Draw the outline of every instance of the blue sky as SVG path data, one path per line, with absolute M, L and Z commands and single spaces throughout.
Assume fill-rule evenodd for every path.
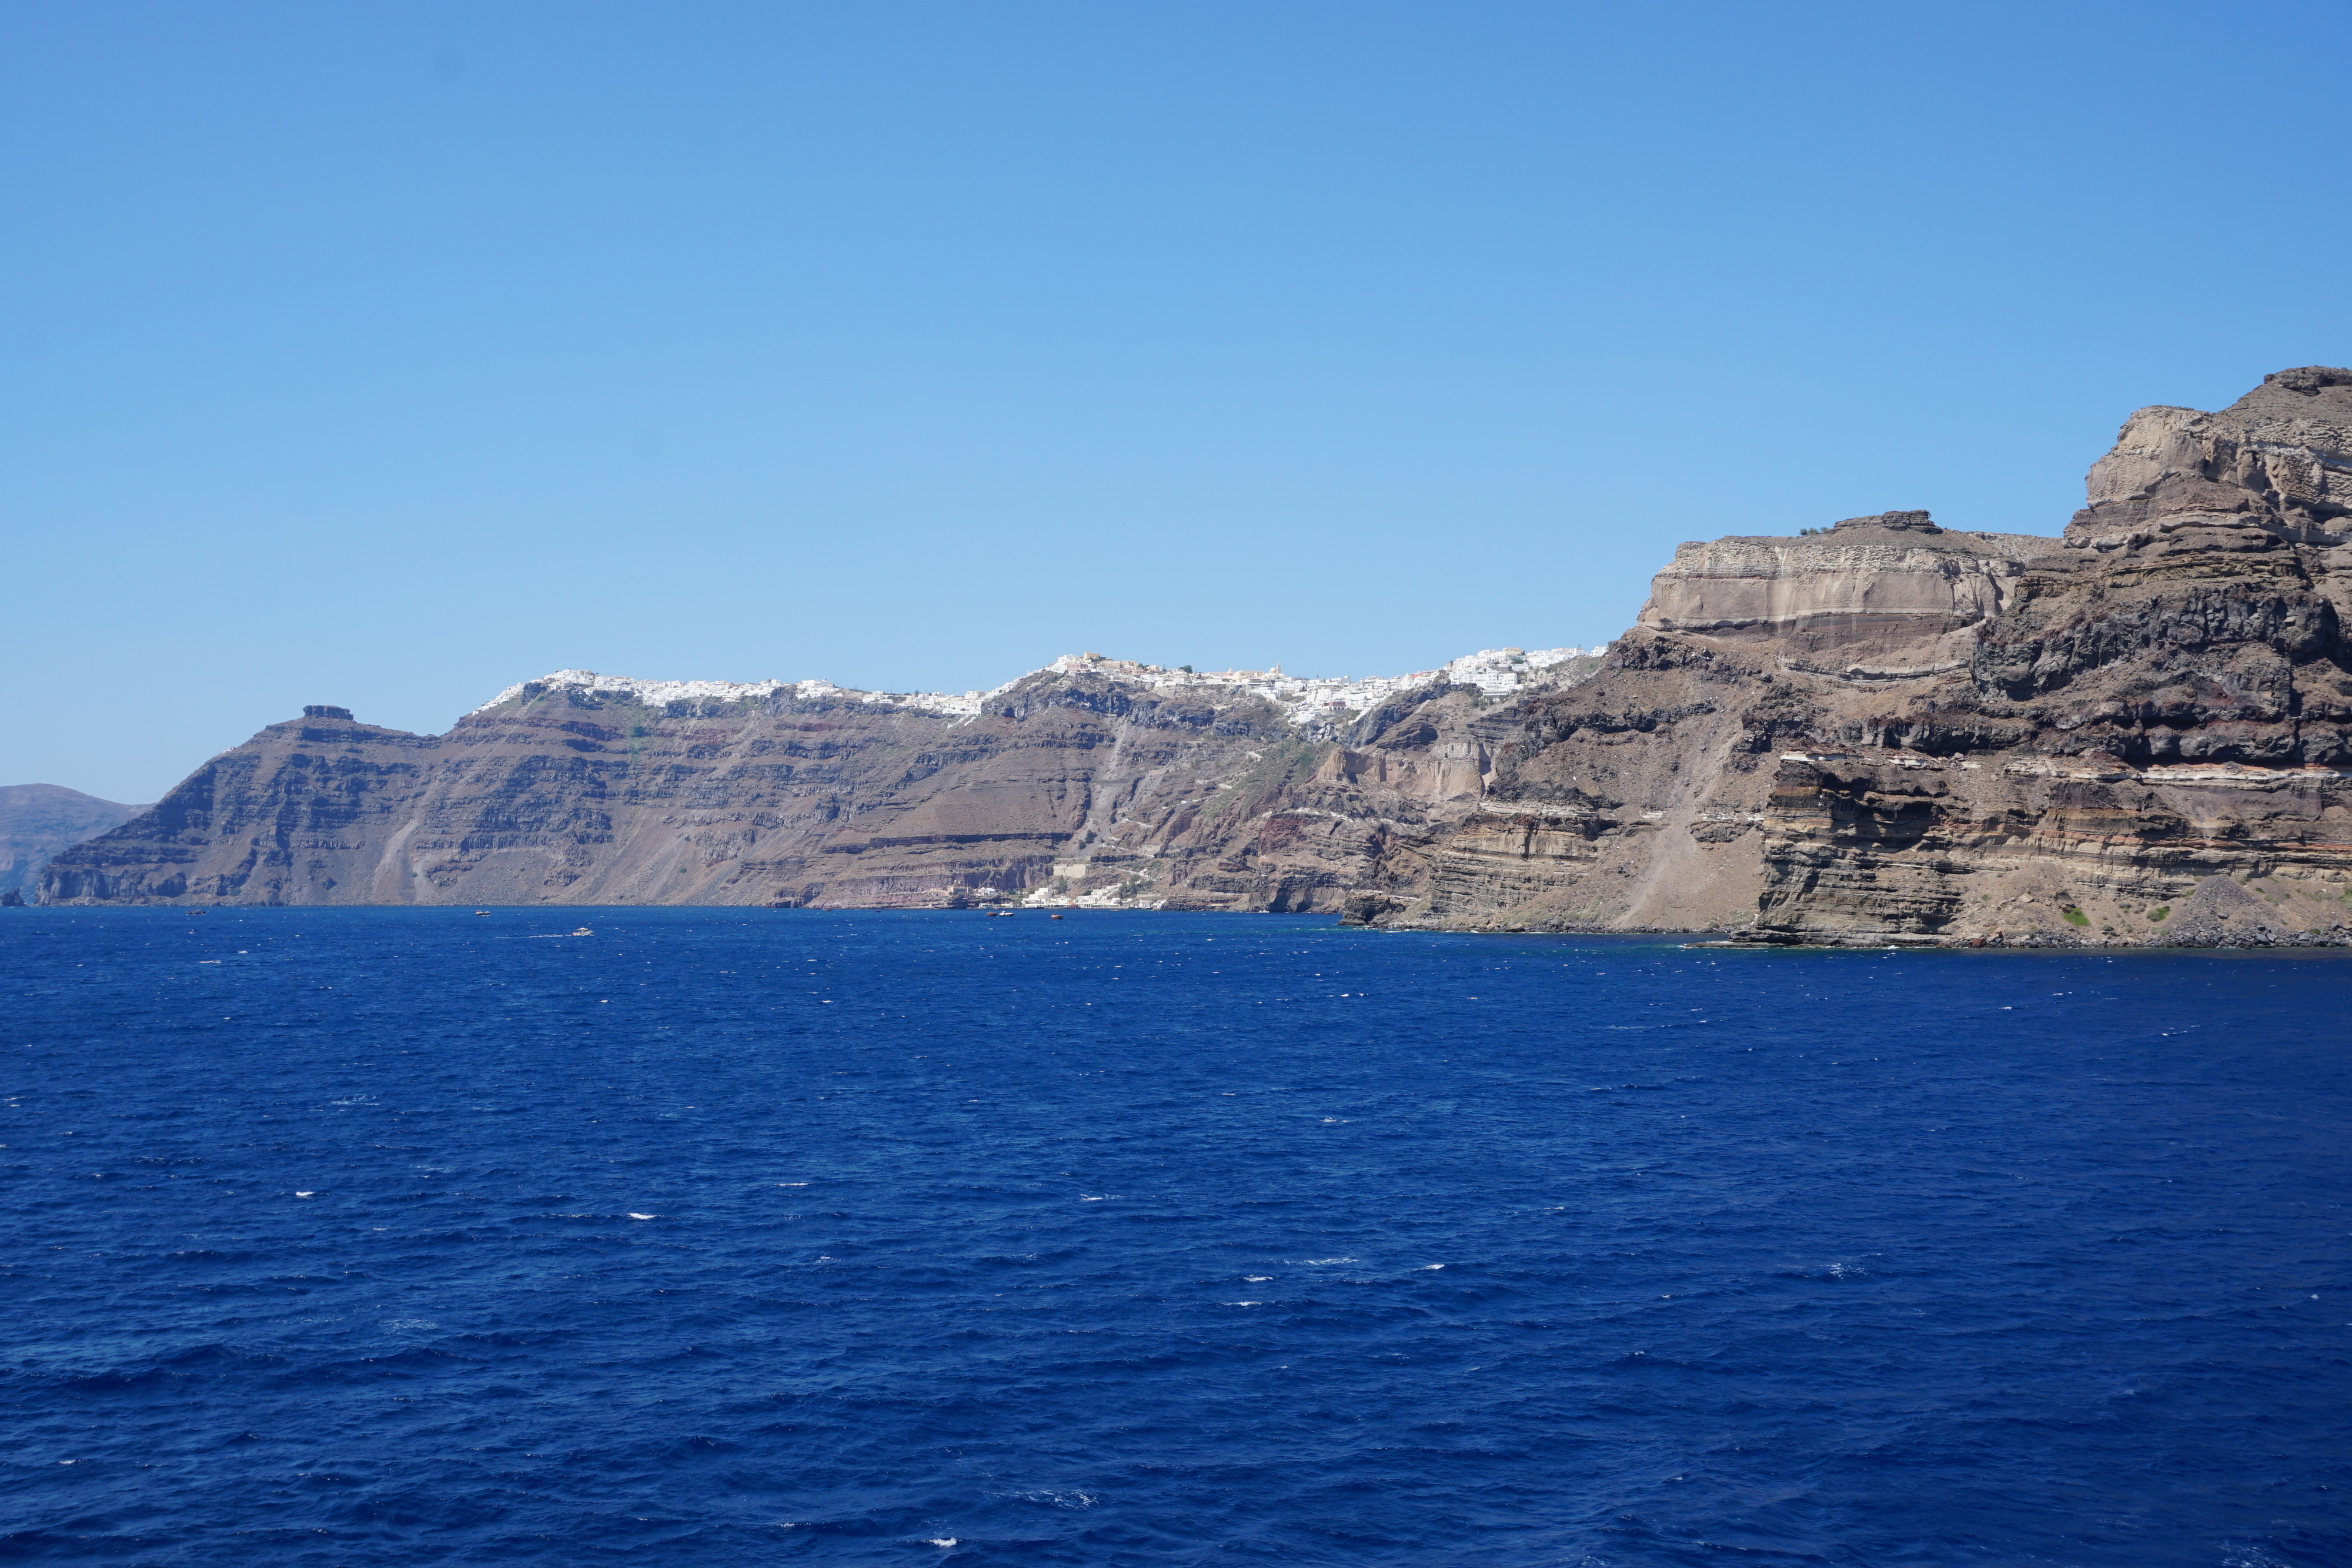
M 1594 642 L 1625 627 L 1675 542 L 1922 506 L 1952 526 L 2055 533 L 2123 416 L 2151 402 L 2217 407 L 2278 367 L 2352 361 L 2352 205 L 2342 199 L 2343 114 L 2310 66 L 2352 55 L 2352 11 L 2340 4 L 1852 5 L 1024 3 L 624 5 L 6 5 L 0 118 L 0 449 L 9 606 L 0 634 L 20 712 L 0 746 L 0 782 L 47 781 L 142 801 L 255 728 L 321 701 L 404 729 L 436 730 L 509 682 L 565 665 L 659 678 L 805 678 L 888 689 L 989 685 L 1066 651 L 1329 674 L 1393 673 L 1481 646 Z

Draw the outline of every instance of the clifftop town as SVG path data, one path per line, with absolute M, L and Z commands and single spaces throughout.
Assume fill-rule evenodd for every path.
M 1192 671 L 1103 656 L 1094 652 L 1062 656 L 1033 674 L 1091 674 L 1155 691 L 1194 691 L 1255 697 L 1275 705 L 1295 727 L 1328 723 L 1339 715 L 1359 713 L 1394 695 L 1443 680 L 1476 686 L 1489 696 L 1564 683 L 1579 660 L 1597 660 L 1607 652 L 1605 643 L 1588 650 L 1572 646 L 1529 652 L 1514 646 L 1464 655 L 1437 669 L 1386 677 L 1302 677 L 1285 674 L 1278 663 L 1270 670 Z M 689 711 L 746 701 L 840 700 L 966 718 L 978 716 L 987 700 L 1012 691 L 1026 676 L 986 691 L 888 693 L 844 688 L 822 679 L 791 682 L 647 681 L 568 669 L 506 688 L 475 713 L 561 688 L 598 695 L 631 694 L 643 706 L 664 708 L 680 704 Z
M 319 706 L 212 760 L 142 816 L 55 858 L 41 878 L 43 902 L 668 903 L 921 906 L 1005 900 L 1208 909 L 1339 910 L 1355 924 L 1476 929 L 1693 930 L 1738 943 L 1899 945 L 2344 944 L 2352 929 L 2352 370 L 2281 371 L 2226 410 L 2141 409 L 2088 475 L 2086 504 L 2057 536 L 1950 530 L 1916 508 L 1849 518 L 1791 537 L 1733 536 L 1679 547 L 1631 631 L 1606 650 L 1492 650 L 1395 678 L 1302 680 L 1276 670 L 1192 673 L 1080 653 L 986 693 L 875 695 L 815 683 L 647 683 L 567 671 L 510 688 L 437 737 L 383 730 Z

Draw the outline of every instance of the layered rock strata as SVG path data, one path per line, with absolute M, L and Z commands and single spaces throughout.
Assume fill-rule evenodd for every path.
M 1799 539 L 1737 538 L 1683 548 L 1596 679 L 1523 704 L 1476 812 L 1391 846 L 1349 906 L 1360 922 L 1465 926 L 1713 929 L 1740 942 L 1860 944 L 2336 944 L 2352 930 L 2352 647 L 2343 630 L 2352 583 L 2352 371 L 2310 368 L 2278 373 L 2227 410 L 2142 409 L 2089 475 L 2087 505 L 2057 538 L 1956 533 L 1913 511 L 1851 520 Z
M 1475 687 L 1434 680 L 1334 723 L 1304 723 L 1276 702 L 1229 685 L 1165 685 L 1104 660 L 1068 660 L 985 696 L 965 716 L 805 683 L 687 691 L 570 674 L 515 687 L 436 737 L 361 724 L 346 709 L 318 706 L 211 760 L 136 821 L 58 858 L 40 884 L 43 903 L 477 904 L 718 904 L 877 907 L 950 905 L 1019 898 L 1162 907 L 1309 910 L 1335 908 L 1392 833 L 1423 831 L 1475 805 L 1489 755 L 1476 722 L 1493 703 Z

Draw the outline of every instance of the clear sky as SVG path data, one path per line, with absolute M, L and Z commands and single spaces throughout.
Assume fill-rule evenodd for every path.
M 564 666 L 658 678 L 808 678 L 886 689 L 989 686 L 1067 651 L 1331 674 L 1402 672 L 1482 646 L 1592 643 L 1624 628 L 1676 541 L 1923 506 L 1954 527 L 2055 533 L 2125 414 L 2152 402 L 2217 407 L 2285 365 L 2352 362 L 2352 131 L 2326 64 L 2352 58 L 2352 6 L 2326 4 L 1636 5 L 1142 0 L 699 4 L 19 4 L 0 5 L 0 451 L 10 688 L 0 782 L 55 781 L 120 800 L 150 800 L 207 756 L 313 701 L 432 732 L 511 682 Z

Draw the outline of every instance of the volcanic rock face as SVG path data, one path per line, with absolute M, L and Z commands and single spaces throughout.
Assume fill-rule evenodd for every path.
M 2057 538 L 1944 532 L 1917 512 L 1857 519 L 1811 538 L 1684 545 L 1632 632 L 1593 681 L 1528 702 L 1477 812 L 1455 826 L 1398 841 L 1367 877 L 1350 917 L 1373 923 L 1721 929 L 1743 941 L 1853 943 L 2341 943 L 2352 930 L 2352 649 L 2342 631 L 2352 586 L 2352 371 L 2313 368 L 2281 372 L 2220 413 L 2159 407 L 2137 413 L 2088 477 L 2089 503 Z
M 97 835 L 139 815 L 148 808 L 109 801 L 59 786 L 32 784 L 0 787 L 0 896 L 29 887 L 44 862 L 67 847 Z
M 956 716 L 794 687 L 640 687 L 591 676 L 525 684 L 435 737 L 362 725 L 341 708 L 317 706 L 207 763 L 140 819 L 58 859 L 41 883 L 46 903 L 239 902 L 269 904 L 646 903 L 931 906 L 1030 896 L 1159 907 L 1333 909 L 1394 830 L 1422 831 L 1474 805 L 1483 787 L 1475 689 L 1435 683 L 1382 704 L 1343 730 L 1302 729 L 1266 701 L 1229 691 L 1158 690 L 1087 668 L 1044 671 Z

